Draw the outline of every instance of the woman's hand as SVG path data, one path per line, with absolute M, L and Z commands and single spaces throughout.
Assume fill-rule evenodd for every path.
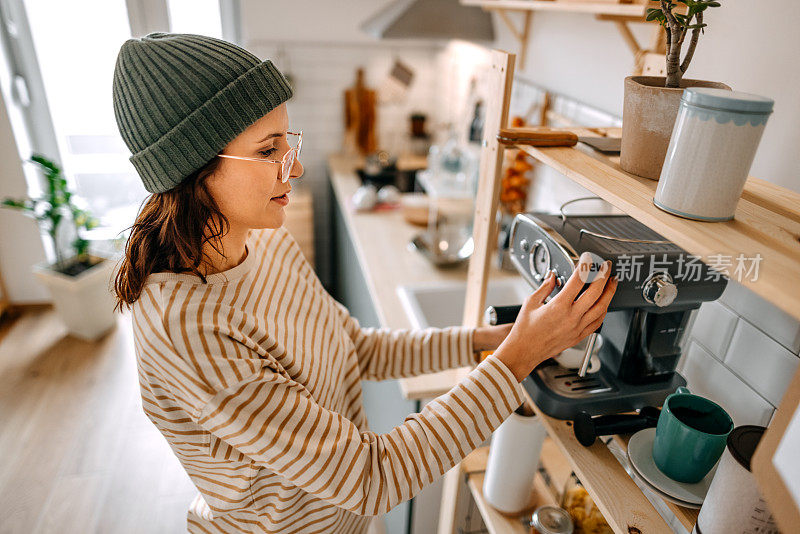
M 522 380 L 541 362 L 576 344 L 598 328 L 602 323 L 618 283 L 616 277 L 609 278 L 610 262 L 606 261 L 598 274 L 579 298 L 578 295 L 584 284 L 579 274 L 584 266 L 578 265 L 560 292 L 545 305 L 544 300 L 556 286 L 552 271 L 536 291 L 525 300 L 516 320 L 507 336 L 494 353 L 514 374 L 518 381 Z M 588 254 L 581 255 L 580 263 L 587 264 L 591 261 Z

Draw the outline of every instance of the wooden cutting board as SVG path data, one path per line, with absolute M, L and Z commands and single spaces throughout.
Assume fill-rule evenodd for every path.
M 377 99 L 375 91 L 366 87 L 364 83 L 364 70 L 360 67 L 356 72 L 356 78 L 354 86 L 345 90 L 344 95 L 345 134 L 344 141 L 344 153 L 349 154 L 359 153 L 365 155 L 377 151 L 376 126 L 376 105 Z

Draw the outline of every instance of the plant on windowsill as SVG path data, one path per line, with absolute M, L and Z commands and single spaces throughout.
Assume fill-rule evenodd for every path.
M 5 198 L 0 203 L 1 207 L 20 211 L 36 220 L 39 226 L 50 236 L 57 260 L 51 264 L 38 264 L 33 267 L 34 273 L 50 290 L 55 307 L 71 334 L 87 339 L 95 339 L 112 327 L 115 322 L 113 311 L 114 302 L 109 287 L 113 264 L 112 260 L 88 253 L 89 241 L 82 236 L 84 232 L 97 226 L 97 220 L 87 211 L 77 206 L 60 169 L 54 162 L 39 154 L 33 154 L 29 161 L 37 165 L 44 175 L 45 193 L 41 196 L 33 198 Z M 74 227 L 74 239 L 67 247 L 63 242 L 62 223 L 71 223 Z
M 80 208 L 73 202 L 72 193 L 68 190 L 66 179 L 62 176 L 60 168 L 42 155 L 34 154 L 29 161 L 38 165 L 43 172 L 46 183 L 46 192 L 41 197 L 16 199 L 6 198 L 0 203 L 2 207 L 19 210 L 34 218 L 42 229 L 46 231 L 50 238 L 56 255 L 56 260 L 51 267 L 55 271 L 74 277 L 98 263 L 88 255 L 89 242 L 81 237 L 81 232 L 96 227 L 97 222 L 89 212 Z M 71 220 L 75 229 L 75 238 L 72 244 L 74 255 L 64 258 L 64 247 L 59 234 L 60 223 Z
M 656 8 L 648 8 L 645 20 L 657 22 L 666 32 L 666 76 L 630 76 L 625 78 L 624 89 L 623 127 L 620 165 L 624 171 L 658 181 L 665 158 L 683 90 L 688 87 L 703 87 L 730 90 L 728 85 L 717 82 L 683 78 L 694 55 L 700 36 L 708 25 L 703 16 L 709 8 L 721 6 L 720 2 L 712 0 L 656 0 L 650 0 L 660 5 Z M 688 36 L 689 42 L 682 60 L 680 54 Z

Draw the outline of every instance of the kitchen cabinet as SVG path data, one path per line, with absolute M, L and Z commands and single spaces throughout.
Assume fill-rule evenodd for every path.
M 356 318 L 363 327 L 381 327 L 380 321 L 372 301 L 356 252 L 353 242 L 348 232 L 341 205 L 334 201 L 332 208 L 334 244 L 333 248 L 335 281 L 336 292 L 332 295 L 347 307 L 351 315 Z M 370 429 L 375 432 L 384 433 L 402 423 L 406 416 L 417 411 L 416 403 L 403 398 L 397 379 L 378 382 L 362 381 L 362 389 L 363 401 Z M 387 534 L 405 534 L 410 532 L 409 525 L 412 502 L 407 502 L 399 505 L 383 517 Z M 331 193 L 330 198 L 335 199 L 335 194 Z

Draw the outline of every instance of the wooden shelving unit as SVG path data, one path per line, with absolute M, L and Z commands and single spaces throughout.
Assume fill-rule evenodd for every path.
M 557 505 L 570 474 L 574 470 L 588 491 L 588 483 L 603 487 L 611 498 L 618 499 L 617 507 L 628 509 L 627 514 L 637 519 L 635 526 L 643 532 L 672 532 L 647 500 L 640 502 L 630 500 L 628 496 L 639 492 L 627 486 L 633 482 L 605 445 L 599 441 L 592 448 L 584 449 L 572 436 L 572 432 L 565 422 L 543 417 L 550 433 L 541 452 L 541 467 L 547 475 L 550 484 L 538 473 L 532 483 L 534 491 L 531 503 L 528 509 L 522 513 L 510 516 L 497 511 L 485 499 L 482 490 L 489 449 L 484 447 L 475 450 L 461 462 L 461 471 L 466 478 L 467 485 L 490 534 L 529 534 L 520 519 L 537 507 L 544 505 Z M 665 503 L 690 533 L 697 519 L 698 510 L 684 508 L 665 501 Z M 627 446 L 628 436 L 616 436 L 615 441 L 625 450 Z M 611 525 L 616 531 L 620 531 L 620 525 Z M 587 450 L 582 455 L 575 447 Z M 610 515 L 598 504 L 604 515 Z M 621 517 L 619 511 L 610 517 Z M 641 521 L 636 517 L 649 518 Z
M 684 219 L 659 210 L 652 202 L 657 182 L 625 173 L 619 167 L 617 158 L 607 157 L 580 143 L 575 147 L 517 147 L 591 191 L 704 261 L 711 255 L 761 255 L 758 279 L 743 278 L 741 283 L 796 318 L 800 317 L 800 195 L 756 178 L 749 178 L 733 221 L 710 223 Z M 495 214 L 498 208 L 503 152 L 496 139 L 499 129 L 506 126 L 514 68 L 514 55 L 497 50 L 492 52 L 492 74 L 489 81 L 497 98 L 490 101 L 486 116 L 473 234 L 476 245 L 469 267 L 463 325 L 476 326 L 481 324 L 491 257 L 497 229 Z M 672 530 L 608 448 L 600 442 L 588 448 L 581 446 L 574 437 L 570 422 L 549 418 L 528 398 L 546 426 L 549 436 L 566 458 L 615 532 L 668 533 Z M 455 533 L 453 519 L 458 487 L 448 476 L 443 491 L 439 534 Z M 697 511 L 667 504 L 682 525 L 691 531 L 697 517 Z M 569 128 L 580 135 L 616 135 L 617 131 Z M 627 445 L 627 437 L 614 438 L 624 449 Z
M 548 431 L 548 436 L 559 449 L 615 532 L 628 533 L 632 526 L 646 533 L 673 532 L 606 445 L 599 440 L 595 444 L 588 448 L 581 445 L 575 437 L 571 422 L 555 419 L 544 414 L 528 396 L 528 402 L 532 405 Z M 697 510 L 690 509 L 667 503 L 670 509 L 686 529 L 691 532 L 697 517 Z M 627 450 L 628 436 L 616 436 L 616 440 L 623 450 Z

